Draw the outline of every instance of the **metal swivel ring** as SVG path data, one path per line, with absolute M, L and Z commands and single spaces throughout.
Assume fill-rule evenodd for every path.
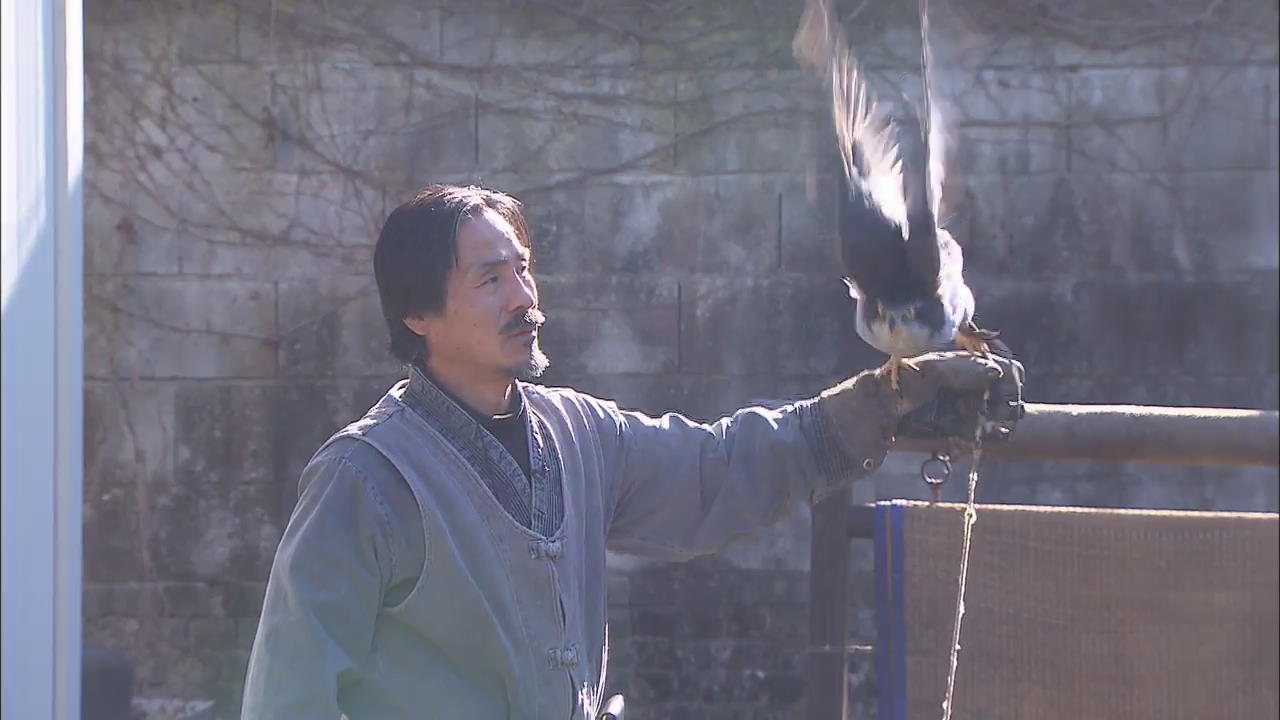
M 942 486 L 949 478 L 952 471 L 952 466 L 948 455 L 935 452 L 931 457 L 925 460 L 922 464 L 920 472 L 922 478 L 929 488 L 933 504 L 940 502 Z M 931 469 L 940 470 L 939 472 L 930 473 Z
M 920 471 L 922 480 L 931 486 L 940 486 L 948 480 L 952 472 L 952 465 L 948 455 L 935 452 L 932 456 L 923 462 Z M 941 472 L 930 472 L 933 470 Z

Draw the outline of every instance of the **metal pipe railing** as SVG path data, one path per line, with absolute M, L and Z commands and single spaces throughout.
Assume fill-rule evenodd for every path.
M 1027 404 L 1026 414 L 1007 443 L 988 443 L 983 450 L 984 455 L 1009 459 L 1066 460 L 1212 466 L 1252 466 L 1275 467 L 1280 463 L 1280 412 L 1257 410 L 1126 405 Z M 936 443 L 903 439 L 894 443 L 895 451 L 930 452 L 939 448 Z

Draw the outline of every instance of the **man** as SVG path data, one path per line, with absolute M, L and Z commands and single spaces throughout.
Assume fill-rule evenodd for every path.
M 656 419 L 574 391 L 530 384 L 548 365 L 537 338 L 544 319 L 530 268 L 530 240 L 517 200 L 482 188 L 432 185 L 389 215 L 376 245 L 374 268 L 393 353 L 410 367 L 409 374 L 365 415 L 324 444 L 302 472 L 299 499 L 274 560 L 245 686 L 243 718 L 272 719 L 511 718 L 593 718 L 603 696 L 606 655 L 605 549 L 675 560 L 713 551 L 782 517 L 793 502 L 817 499 L 880 467 L 899 417 L 931 400 L 940 388 L 991 393 L 1001 407 L 1018 408 L 1021 368 L 1013 361 L 953 353 L 924 356 L 896 394 L 877 372 L 863 373 L 813 399 L 776 409 L 748 408 L 709 426 L 672 414 Z

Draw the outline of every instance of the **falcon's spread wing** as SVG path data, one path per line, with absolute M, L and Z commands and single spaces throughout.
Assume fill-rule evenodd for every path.
M 831 86 L 833 119 L 846 180 L 838 201 L 841 255 L 854 295 L 892 302 L 927 296 L 937 290 L 940 257 L 926 162 L 904 168 L 892 123 L 877 103 L 825 0 L 809 0 L 792 46 L 797 57 L 825 72 Z

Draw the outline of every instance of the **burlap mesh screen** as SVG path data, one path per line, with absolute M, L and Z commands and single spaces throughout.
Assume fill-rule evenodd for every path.
M 960 719 L 1261 719 L 1278 717 L 1278 636 L 1280 515 L 1270 514 L 1173 512 L 1013 506 L 979 506 L 973 538 L 953 718 Z M 891 503 L 876 508 L 880 691 L 883 718 L 939 718 L 945 690 L 961 547 L 962 504 Z

